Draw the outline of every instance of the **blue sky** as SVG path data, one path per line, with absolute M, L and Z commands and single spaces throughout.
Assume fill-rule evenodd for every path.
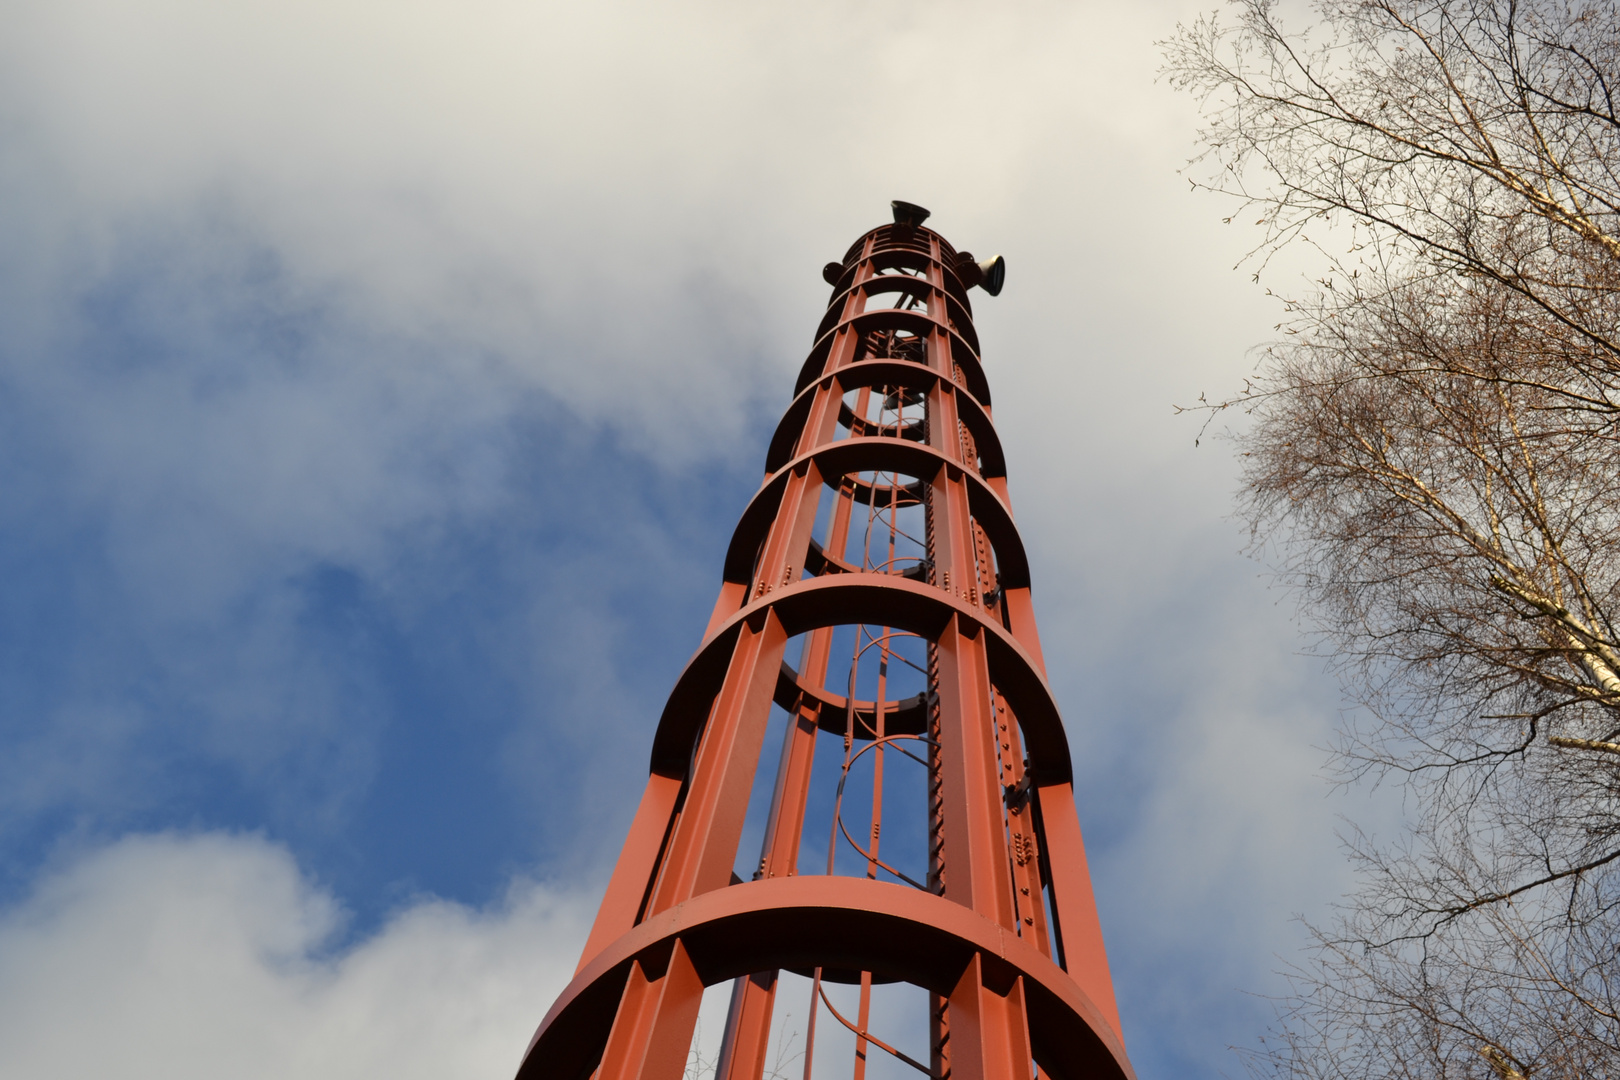
M 1154 82 L 1155 47 L 1198 4 L 856 5 L 405 3 L 0 3 L 0 621 L 0 1076 L 244 1076 L 507 1075 L 571 966 L 640 787 L 656 715 L 711 609 L 722 556 L 826 299 L 818 269 L 906 197 L 959 247 L 1008 257 L 1008 289 L 977 312 L 1051 676 L 1071 730 L 1081 808 L 1129 1046 L 1143 1078 L 1239 1073 L 1227 1044 L 1253 1042 L 1300 936 L 1293 912 L 1319 913 L 1349 885 L 1334 840 L 1337 813 L 1381 821 L 1364 794 L 1334 795 L 1317 776 L 1339 697 L 1229 519 L 1232 456 L 1170 407 L 1237 386 L 1281 311 L 1235 264 L 1253 238 L 1176 172 L 1191 151 L 1195 107 Z

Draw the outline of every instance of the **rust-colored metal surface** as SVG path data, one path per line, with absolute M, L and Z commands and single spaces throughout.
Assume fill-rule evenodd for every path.
M 521 1080 L 682 1080 L 705 987 L 731 983 L 731 1004 L 715 1069 L 717 1080 L 866 1075 L 875 1057 L 888 1069 L 957 1080 L 1130 1078 L 1073 798 L 1067 738 L 1048 685 L 1031 604 L 1028 566 L 1012 516 L 968 289 L 1001 290 L 1000 260 L 977 262 L 922 225 L 928 211 L 897 201 L 894 224 L 871 230 L 824 272 L 833 294 L 767 458 L 765 481 L 741 517 L 725 559 L 722 587 L 704 640 L 673 689 L 654 740 L 650 777 L 574 978 L 539 1026 L 518 1074 Z M 777 1020 L 788 983 L 805 995 L 792 1003 L 793 1031 Z M 897 986 L 918 997 L 911 1011 L 890 1004 Z

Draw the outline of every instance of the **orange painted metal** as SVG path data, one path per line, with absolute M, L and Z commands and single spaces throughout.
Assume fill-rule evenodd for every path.
M 894 225 L 871 230 L 824 272 L 834 290 L 788 409 L 769 445 L 764 482 L 736 526 L 706 637 L 673 689 L 654 738 L 651 775 L 574 978 L 538 1028 L 518 1073 L 521 1080 L 678 1080 L 686 1074 L 703 988 L 734 980 L 716 1080 L 759 1080 L 768 1071 L 773 1017 L 787 972 L 813 979 L 807 1034 L 824 1011 L 823 1045 L 804 1047 L 794 1071 L 863 1077 L 875 1054 L 897 1067 L 960 1080 L 1131 1078 L 1074 804 L 1067 739 L 1047 681 L 1031 603 L 1029 567 L 1013 519 L 967 287 L 980 279 L 970 257 L 921 224 L 927 211 L 897 202 Z M 916 986 L 929 1031 L 904 1034 L 872 1030 L 875 987 L 898 982 Z M 925 806 L 896 804 L 899 767 L 925 769 Z M 801 873 L 800 852 L 826 829 L 825 873 Z M 830 1064 L 829 1032 L 855 1038 L 853 1061 Z M 751 827 L 763 838 L 757 862 L 739 863 L 739 843 Z M 836 1008 L 826 988 L 839 983 L 858 988 L 858 1007 Z M 772 760 L 776 768 L 765 811 L 759 769 Z M 785 661 L 798 638 L 797 669 Z

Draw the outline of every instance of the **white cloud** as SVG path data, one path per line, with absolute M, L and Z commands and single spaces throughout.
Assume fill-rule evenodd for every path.
M 156 1080 L 392 1078 L 501 1077 L 512 1073 L 538 1021 L 573 972 L 593 904 L 532 882 L 515 883 L 504 902 L 485 912 L 428 899 L 412 902 L 366 940 L 332 949 L 343 915 L 335 898 L 303 876 L 285 849 L 252 837 L 209 834 L 134 836 L 76 859 L 41 881 L 27 902 L 0 915 L 0 1075 L 44 1080 L 104 1075 Z
M 1174 174 L 1189 147 L 1193 106 L 1153 83 L 1156 39 L 1199 5 L 755 5 L 741 4 L 331 3 L 13 2 L 0 35 L 0 154 L 16 196 L 0 222 L 11 235 L 12 321 L 7 368 L 73 472 L 65 491 L 112 510 L 117 555 L 163 604 L 233 596 L 248 563 L 324 558 L 380 569 L 389 535 L 452 515 L 498 512 L 509 481 L 499 432 L 543 395 L 667 463 L 759 452 L 739 437 L 783 402 L 825 293 L 815 271 L 900 195 L 935 206 L 939 227 L 960 244 L 1010 255 L 1009 294 L 981 304 L 982 334 L 1014 463 L 1014 496 L 1081 481 L 1067 499 L 1131 492 L 1128 531 L 1152 543 L 1188 512 L 1219 513 L 1228 472 L 1217 453 L 1189 461 L 1191 423 L 1171 421 L 1168 404 L 1234 383 L 1273 309 L 1228 268 L 1242 247 Z M 93 290 L 134 295 L 149 357 L 135 372 L 65 363 Z
M 1038 246 L 1018 253 L 1012 272 L 1025 289 L 1060 269 L 1059 289 L 1089 280 L 1098 265 L 1140 287 L 1188 246 L 1186 207 L 1153 204 L 1174 193 L 1191 110 L 1152 82 L 1155 37 L 1168 33 L 1178 8 L 1038 4 L 989 12 L 972 5 L 659 5 L 630 0 L 581 6 L 484 0 L 463 4 L 116 2 L 14 4 L 4 66 L 13 152 L 48 177 L 54 248 L 67 236 L 88 244 L 93 264 L 134 220 L 209 212 L 241 222 L 282 261 L 296 288 L 409 338 L 486 353 L 593 417 L 614 417 L 667 452 L 703 453 L 719 431 L 737 431 L 739 406 L 794 365 L 822 291 L 814 271 L 900 194 L 934 205 L 949 236 L 982 247 L 1066 238 L 1065 253 L 1090 266 L 1056 267 Z M 702 441 L 678 414 L 711 409 Z M 769 380 L 759 368 L 764 350 L 773 354 Z

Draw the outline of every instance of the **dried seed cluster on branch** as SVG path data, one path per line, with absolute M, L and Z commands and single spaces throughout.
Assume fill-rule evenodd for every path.
M 1350 776 L 1396 773 L 1411 785 L 1412 830 L 1397 849 L 1354 839 L 1365 883 L 1337 925 L 1323 930 L 1256 1068 L 1281 1075 L 1319 1077 L 1620 1076 L 1620 432 L 1620 16 L 1612 4 L 1454 0 L 1319 3 L 1304 33 L 1286 32 L 1272 2 L 1237 0 L 1229 14 L 1184 27 L 1167 48 L 1171 80 L 1201 98 L 1207 120 L 1195 174 L 1241 203 L 1236 218 L 1264 225 L 1257 264 L 1287 245 L 1312 245 L 1325 264 L 1319 284 L 1289 302 L 1286 331 L 1243 394 L 1208 408 L 1243 410 L 1243 509 L 1256 538 L 1303 600 L 1364 709 L 1342 732 L 1341 761 Z

